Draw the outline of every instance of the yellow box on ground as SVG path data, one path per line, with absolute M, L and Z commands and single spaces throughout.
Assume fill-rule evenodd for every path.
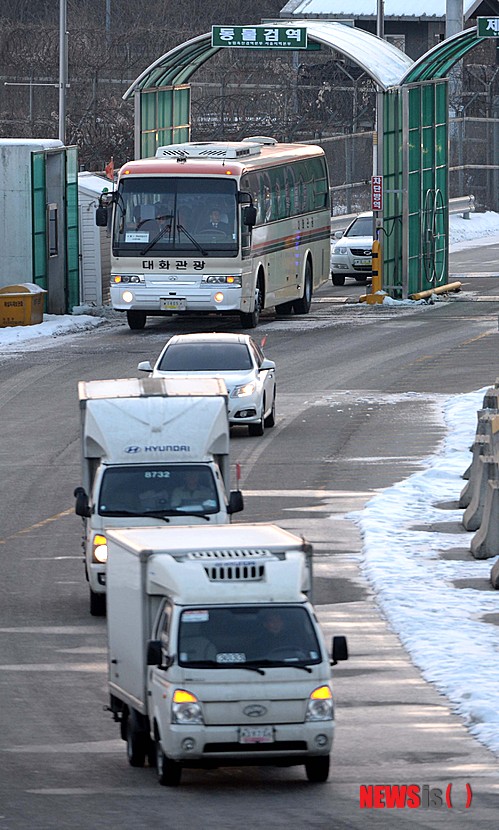
M 0 287 L 0 327 L 30 325 L 37 324 L 43 322 L 43 317 L 45 298 L 47 291 L 34 283 L 22 283 Z

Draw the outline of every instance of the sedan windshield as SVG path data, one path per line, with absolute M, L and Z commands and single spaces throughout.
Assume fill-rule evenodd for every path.
M 197 343 L 185 343 L 173 344 L 167 347 L 157 368 L 162 372 L 171 371 L 186 372 L 197 371 L 202 372 L 247 371 L 252 368 L 252 362 L 246 343 L 213 343 L 199 342 Z
M 235 665 L 239 667 L 260 667 L 282 665 L 307 665 L 321 662 L 321 651 L 310 615 L 303 606 L 248 606 L 188 609 L 183 611 L 180 620 L 178 648 L 179 662 L 183 665 L 205 664 L 221 668 Z
M 365 217 L 357 217 L 344 235 L 350 237 L 372 236 L 373 230 L 373 221 L 372 217 L 367 216 Z

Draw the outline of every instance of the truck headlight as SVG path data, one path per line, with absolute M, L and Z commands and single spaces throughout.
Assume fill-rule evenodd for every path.
M 231 397 L 239 397 L 250 396 L 255 392 L 256 386 L 255 382 L 251 381 L 243 385 L 237 386 L 233 389 L 231 393 Z
M 93 542 L 92 557 L 93 561 L 104 565 L 107 561 L 108 552 L 107 551 L 107 540 L 104 535 L 96 534 L 94 537 Z
M 334 716 L 334 708 L 332 692 L 329 686 L 322 686 L 315 689 L 310 695 L 307 707 L 305 721 L 321 721 L 332 720 Z
M 172 701 L 172 723 L 185 724 L 204 724 L 201 704 L 195 695 L 186 690 L 181 689 L 177 689 L 174 693 Z

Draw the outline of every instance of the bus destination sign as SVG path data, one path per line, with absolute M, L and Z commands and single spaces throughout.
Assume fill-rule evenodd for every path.
M 254 48 L 252 49 L 265 48 L 292 49 L 308 49 L 306 28 L 298 27 L 263 25 L 261 26 L 212 26 L 212 46 L 219 47 Z

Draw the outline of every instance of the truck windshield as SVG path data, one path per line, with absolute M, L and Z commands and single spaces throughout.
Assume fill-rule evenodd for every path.
M 236 256 L 238 250 L 237 193 L 237 183 L 232 179 L 168 177 L 151 177 L 124 177 L 119 185 L 114 215 L 113 236 L 113 251 L 115 256 L 143 256 L 146 252 L 152 255 L 184 254 L 188 256 Z
M 166 516 L 180 515 L 184 513 L 208 515 L 218 513 L 220 509 L 218 494 L 212 470 L 208 466 L 194 465 L 169 465 L 165 464 L 145 465 L 136 464 L 109 468 L 104 473 L 100 490 L 98 506 L 99 514 L 105 516 L 143 516 L 160 514 Z
M 313 622 L 306 608 L 299 606 L 270 605 L 187 609 L 181 613 L 178 646 L 178 660 L 181 665 L 205 665 L 220 668 L 226 668 L 231 665 L 254 667 L 288 665 L 309 665 L 321 662 L 321 652 Z

